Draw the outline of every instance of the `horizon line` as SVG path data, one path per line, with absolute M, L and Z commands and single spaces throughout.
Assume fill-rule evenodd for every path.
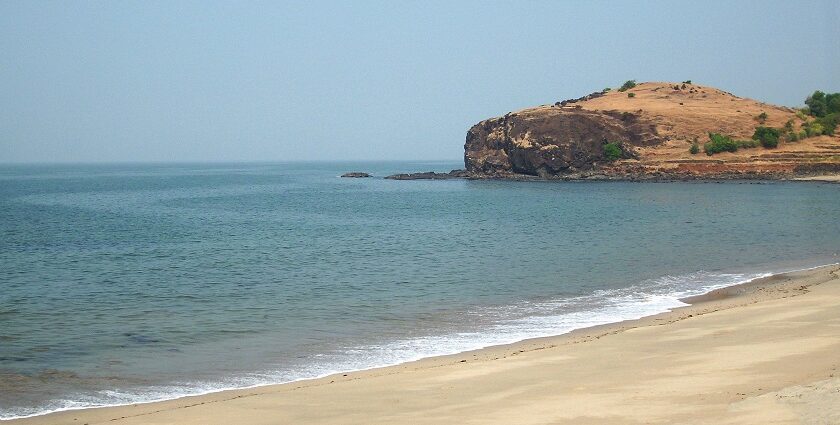
M 456 159 L 349 159 L 345 160 L 325 159 L 305 159 L 283 160 L 251 160 L 247 159 L 231 160 L 108 160 L 100 161 L 96 160 L 66 161 L 0 161 L 0 166 L 51 165 L 158 165 L 191 164 L 273 164 L 296 163 L 352 163 L 395 162 L 463 162 L 463 157 Z

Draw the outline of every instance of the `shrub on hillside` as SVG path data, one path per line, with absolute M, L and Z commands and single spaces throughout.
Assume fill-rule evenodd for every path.
M 709 142 L 704 143 L 704 152 L 710 156 L 716 153 L 725 152 L 736 152 L 738 149 L 738 144 L 732 138 L 716 133 L 709 133 Z
M 633 98 L 635 97 L 635 93 L 627 93 L 628 98 Z
M 806 137 L 814 137 L 822 135 L 826 131 L 822 124 L 816 121 L 811 121 L 806 123 L 802 126 L 806 133 Z
M 789 120 L 784 124 L 784 131 L 789 133 L 793 131 L 793 119 Z
M 779 129 L 768 127 L 760 126 L 756 128 L 756 129 L 752 137 L 752 139 L 760 142 L 763 147 L 768 148 L 774 148 L 778 146 L 778 142 L 781 132 Z
M 618 90 L 618 91 L 623 92 L 635 87 L 637 85 L 635 81 L 636 80 L 627 80 Z
M 604 154 L 608 161 L 612 161 L 619 160 L 622 156 L 623 152 L 619 142 L 612 142 L 604 144 L 604 150 Z
M 807 109 L 805 108 L 798 110 L 796 112 L 797 119 L 798 118 L 802 121 L 806 121 L 807 119 L 806 113 L 808 113 L 803 109 Z
M 829 135 L 833 135 L 837 127 L 840 122 L 840 113 L 834 112 L 836 113 L 831 113 L 819 118 L 814 120 L 823 127 L 822 134 Z
M 735 140 L 730 137 L 716 133 L 709 133 L 709 141 L 703 145 L 704 152 L 710 156 L 716 153 L 725 152 L 735 152 L 739 149 L 744 148 L 754 148 L 759 146 L 759 141 L 755 140 Z
M 840 113 L 831 113 L 820 117 L 816 117 L 810 121 L 806 121 L 800 125 L 799 139 L 803 139 L 807 137 L 816 137 L 822 135 L 834 135 L 838 125 L 840 125 Z
M 765 123 L 768 117 L 769 116 L 765 113 L 767 112 L 763 112 L 756 116 L 756 120 L 760 123 Z
M 696 141 L 692 143 L 690 148 L 689 151 L 691 155 L 698 154 L 700 151 L 699 145 Z

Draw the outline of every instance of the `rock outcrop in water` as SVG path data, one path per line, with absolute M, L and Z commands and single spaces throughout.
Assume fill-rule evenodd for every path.
M 398 180 L 438 180 L 455 179 L 468 178 L 472 175 L 465 170 L 460 169 L 456 170 L 452 170 L 448 173 L 440 173 L 431 171 L 427 172 L 411 173 L 403 173 L 386 176 L 385 179 Z
M 342 174 L 341 177 L 344 178 L 366 178 L 373 177 L 369 174 L 364 172 L 347 172 L 349 173 Z

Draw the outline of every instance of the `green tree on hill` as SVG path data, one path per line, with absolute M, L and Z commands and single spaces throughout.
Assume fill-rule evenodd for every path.
M 829 114 L 840 113 L 840 93 L 831 93 L 827 94 L 818 90 L 806 98 L 805 103 L 808 107 L 811 115 L 818 117 L 824 117 Z
M 818 90 L 806 98 L 805 103 L 809 114 L 815 118 L 813 121 L 805 122 L 802 126 L 808 137 L 812 137 L 822 135 L 833 135 L 836 128 L 840 122 L 840 93 L 826 93 Z
M 760 126 L 756 128 L 752 139 L 760 142 L 763 147 L 768 148 L 774 148 L 778 146 L 778 141 L 781 134 L 781 131 L 775 128 Z
M 623 92 L 632 88 L 633 88 L 637 85 L 635 80 L 627 80 L 618 90 L 618 91 Z

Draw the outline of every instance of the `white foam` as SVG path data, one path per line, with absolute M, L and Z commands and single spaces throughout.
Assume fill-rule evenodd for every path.
M 587 295 L 493 307 L 481 307 L 463 314 L 490 319 L 481 329 L 455 331 L 436 335 L 427 335 L 388 342 L 383 344 L 348 347 L 338 352 L 313 354 L 309 363 L 293 370 L 263 371 L 215 382 L 184 382 L 173 385 L 148 387 L 141 390 L 104 390 L 57 400 L 36 408 L 24 408 L 0 412 L 0 420 L 18 419 L 63 411 L 154 402 L 207 394 L 228 390 L 250 388 L 323 377 L 338 373 L 344 373 L 394 365 L 430 357 L 453 354 L 540 337 L 561 335 L 577 329 L 635 319 L 666 312 L 685 305 L 679 298 L 702 294 L 712 290 L 744 283 L 773 274 L 769 273 L 711 273 L 701 271 L 685 275 L 660 277 L 627 287 L 595 291 Z

